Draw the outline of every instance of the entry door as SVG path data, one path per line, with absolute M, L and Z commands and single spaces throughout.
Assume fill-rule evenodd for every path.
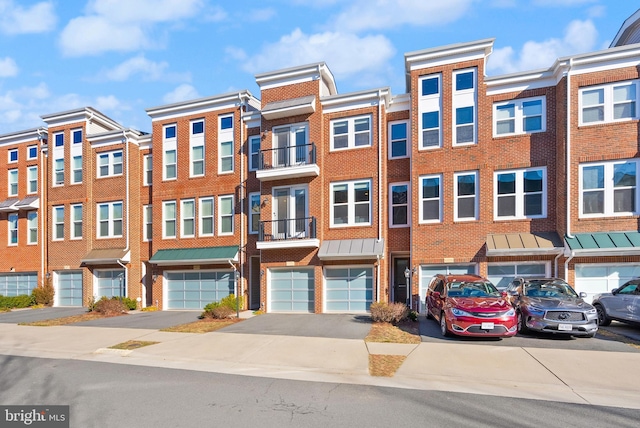
M 281 128 L 274 130 L 275 144 L 276 149 L 275 154 L 274 165 L 277 167 L 284 167 L 289 165 L 289 138 L 290 132 L 288 127 L 286 128 Z
M 405 269 L 409 266 L 409 259 L 405 258 L 395 258 L 393 265 L 393 289 L 394 293 L 393 300 L 394 302 L 403 303 L 408 303 L 407 284 L 407 280 L 404 273 Z
M 260 256 L 252 256 L 250 259 L 250 309 L 260 309 Z
M 304 164 L 308 163 L 307 137 L 306 126 L 302 125 L 278 128 L 274 130 L 275 143 L 274 143 L 276 150 L 274 164 L 277 167 L 284 167 Z
M 280 188 L 274 190 L 274 197 L 273 230 L 275 239 L 280 240 L 294 238 L 302 238 L 307 236 L 307 205 L 306 188 Z

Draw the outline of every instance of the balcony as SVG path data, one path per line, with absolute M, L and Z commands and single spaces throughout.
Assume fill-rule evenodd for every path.
M 257 249 L 270 249 L 301 248 L 308 247 L 315 248 L 319 248 L 319 241 L 316 234 L 316 221 L 315 217 L 307 217 L 305 218 L 282 219 L 267 221 L 261 221 L 259 225 L 259 232 L 257 245 Z
M 301 145 L 289 146 L 261 150 L 259 154 L 259 165 L 255 176 L 262 181 L 266 181 L 305 177 L 315 177 L 319 175 L 319 168 L 316 162 L 316 148 L 315 143 Z

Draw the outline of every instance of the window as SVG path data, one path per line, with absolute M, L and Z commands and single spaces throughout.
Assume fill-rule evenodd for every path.
M 504 103 L 498 103 L 494 104 L 494 136 L 523 134 L 546 131 L 546 105 L 544 96 L 539 98 L 531 98 L 519 100 L 515 100 Z
M 440 91 L 440 80 L 439 76 L 432 76 L 428 77 L 422 78 L 420 80 L 421 96 L 430 96 L 439 95 Z
M 64 240 L 64 206 L 53 206 L 53 221 L 54 225 L 53 230 L 53 240 Z
M 392 184 L 390 187 L 390 227 L 398 227 L 407 226 L 409 223 L 409 217 L 410 213 L 409 204 L 410 199 L 409 196 L 409 184 L 405 183 L 401 184 Z
M 165 161 L 164 170 L 164 179 L 167 180 L 172 179 L 176 179 L 177 175 L 177 163 L 176 150 L 167 150 L 164 154 L 164 163 Z
M 27 160 L 30 160 L 37 159 L 38 155 L 38 148 L 36 145 L 32 145 L 27 147 Z
M 335 120 L 331 121 L 331 132 L 332 150 L 347 149 L 372 145 L 371 140 L 371 116 L 366 116 L 362 117 L 357 117 Z
M 310 162 L 307 138 L 308 132 L 308 124 L 305 123 L 289 126 L 273 128 L 273 148 L 271 162 L 274 167 L 288 167 L 294 165 L 306 164 Z
M 64 145 L 64 134 L 62 133 L 58 133 L 54 135 L 54 147 L 63 147 Z
M 199 234 L 202 238 L 202 236 L 214 236 L 214 201 L 213 197 L 207 197 L 205 198 L 200 198 L 199 203 Z
M 195 237 L 195 200 L 181 200 L 181 206 L 180 215 L 182 220 L 181 223 L 181 237 Z
M 72 164 L 71 179 L 73 184 L 81 183 L 83 178 L 82 159 L 82 155 L 72 157 Z
M 78 239 L 82 238 L 83 234 L 83 208 L 82 204 L 71 205 L 71 239 Z
M 455 220 L 477 220 L 477 195 L 477 175 L 476 171 L 471 173 L 462 173 L 454 174 L 454 181 L 455 185 L 454 190 L 454 197 L 455 201 L 454 210 L 454 216 Z
M 389 157 L 390 159 L 399 158 L 404 158 L 409 156 L 408 133 L 408 121 L 390 122 L 389 129 L 389 151 L 390 149 Z
M 234 200 L 233 196 L 220 196 L 219 199 L 219 205 L 218 203 L 219 211 L 219 235 L 226 235 L 233 234 L 234 230 Z
M 533 168 L 529 169 L 495 172 L 495 193 L 494 217 L 497 219 L 513 219 L 538 218 L 546 216 L 546 169 L 542 168 Z
M 219 117 L 218 139 L 219 143 L 218 169 L 220 173 L 229 173 L 234 171 L 234 140 L 233 117 L 232 115 L 230 116 L 223 116 Z
M 152 219 L 152 205 L 143 205 L 143 223 L 144 227 L 143 232 L 143 241 L 151 241 L 153 236 Z
M 233 129 L 233 116 L 226 116 L 220 118 L 220 129 L 223 130 Z
M 18 171 L 17 169 L 13 169 L 8 171 L 8 195 L 11 196 L 17 196 L 18 194 Z
M 440 114 L 438 110 L 433 112 L 424 112 L 421 117 L 422 127 L 422 131 L 421 135 L 422 139 L 422 148 L 440 147 Z
M 169 125 L 164 127 L 163 154 L 163 180 L 173 180 L 177 178 L 177 150 L 176 129 L 176 125 Z
M 12 213 L 7 215 L 8 225 L 8 245 L 18 245 L 18 214 Z
M 506 288 L 511 281 L 517 276 L 532 277 L 539 277 L 544 278 L 547 274 L 547 263 L 531 263 L 505 264 L 499 263 L 501 264 L 488 264 L 487 269 L 488 272 L 487 277 L 497 288 L 501 290 Z
M 59 158 L 54 160 L 54 184 L 58 186 L 64 184 L 64 158 Z
M 37 193 L 38 189 L 38 166 L 27 167 L 27 193 L 32 194 Z
M 228 141 L 226 142 L 220 142 L 220 163 L 219 167 L 221 173 L 228 172 L 233 172 L 233 141 Z
M 638 193 L 637 178 L 638 160 L 632 160 L 580 165 L 580 216 L 587 217 L 631 215 L 638 214 L 637 202 L 639 197 Z
M 261 197 L 260 193 L 253 193 L 249 195 L 249 232 L 249 233 L 254 234 L 259 232 L 260 216 L 261 201 Z
M 477 96 L 476 83 L 476 69 L 457 71 L 453 73 L 454 87 L 453 97 L 454 117 L 454 145 L 473 144 L 476 142 L 476 100 Z
M 250 157 L 250 163 L 249 170 L 255 170 L 259 169 L 259 157 L 261 145 L 259 136 L 249 137 Z
M 152 184 L 152 155 L 144 155 L 143 158 L 143 184 L 144 186 L 148 186 Z
M 364 181 L 356 181 L 331 184 L 331 226 L 343 226 L 366 225 L 371 224 L 371 210 L 372 206 L 371 195 L 371 180 Z
M 420 177 L 420 208 L 419 206 L 420 223 L 441 222 L 442 217 L 442 188 L 441 190 L 442 179 L 440 175 L 436 175 L 432 176 L 424 176 Z
M 27 235 L 28 244 L 37 244 L 38 240 L 38 216 L 37 211 L 29 211 L 27 215 L 28 237 Z
M 123 154 L 121 150 L 116 151 L 108 152 L 98 154 L 98 178 L 115 176 L 122 175 L 123 169 Z
M 164 131 L 165 139 L 169 139 L 176 138 L 176 126 L 174 125 L 169 125 L 164 128 Z
M 176 201 L 168 201 L 163 203 L 163 238 L 176 238 Z
M 72 133 L 72 138 L 73 144 L 81 144 L 82 142 L 82 130 L 80 129 L 78 130 L 73 130 Z
M 191 133 L 190 137 L 191 159 L 190 176 L 192 177 L 203 176 L 205 172 L 204 157 L 205 148 L 204 125 L 204 121 L 201 120 L 191 122 Z
M 104 203 L 98 204 L 98 220 L 99 224 L 98 229 L 98 238 L 106 238 L 121 237 L 123 232 L 123 207 L 122 202 L 112 202 L 108 203 Z
M 8 162 L 10 163 L 14 163 L 18 161 L 18 149 L 12 149 L 8 151 Z
M 637 119 L 638 115 L 636 106 L 638 98 L 638 81 L 633 81 L 623 82 L 581 89 L 579 93 L 579 100 L 581 112 L 580 119 L 580 124 L 587 124 L 611 122 L 624 120 Z
M 441 74 L 421 77 L 419 80 L 420 90 L 420 96 L 418 101 L 419 113 L 419 126 L 420 130 L 419 137 L 419 145 L 420 149 L 441 148 Z

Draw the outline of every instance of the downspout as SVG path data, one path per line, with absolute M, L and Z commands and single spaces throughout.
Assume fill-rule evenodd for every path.
M 40 145 L 39 149 L 41 153 L 40 162 L 40 180 L 39 187 L 41 199 L 39 217 L 39 242 L 41 242 L 40 248 L 41 254 L 41 277 L 43 280 L 43 285 L 46 277 L 45 255 L 48 244 L 46 240 L 47 232 L 45 229 L 45 222 L 47 217 L 48 207 L 46 203 L 48 199 L 46 196 L 46 185 L 45 181 L 47 172 L 48 150 L 45 152 L 42 147 L 43 138 L 41 133 L 41 129 L 37 129 L 38 139 Z
M 239 312 L 239 295 L 241 290 L 240 289 L 240 277 L 238 269 L 236 267 L 231 259 L 229 259 L 228 262 L 231 266 L 233 268 L 234 274 L 234 278 L 236 281 L 236 313 L 237 319 L 241 318 L 240 317 Z
M 571 186 L 571 81 L 570 74 L 573 63 L 573 58 L 569 58 L 569 66 L 567 72 L 567 101 L 566 134 L 566 160 L 565 158 L 566 166 L 566 236 L 569 238 L 573 238 L 571 231 L 571 203 L 570 205 L 571 196 L 570 192 Z
M 571 251 L 570 254 L 569 258 L 566 260 L 564 266 L 565 266 L 564 279 L 567 283 L 568 281 L 568 269 L 569 263 L 575 256 L 575 251 Z
M 124 251 L 125 256 L 130 250 L 130 233 L 131 227 L 130 220 L 131 216 L 130 211 L 130 158 L 129 146 L 126 131 L 123 129 L 123 143 L 125 144 L 126 158 L 126 188 L 125 192 L 126 204 L 126 211 L 127 215 L 126 222 L 126 247 Z M 118 258 L 117 263 L 124 268 L 125 274 L 124 280 L 125 282 L 125 293 L 128 298 L 129 276 L 128 268 Z M 131 257 L 129 261 L 131 264 Z
M 240 185 L 239 189 L 241 220 L 239 259 L 240 274 L 238 279 L 237 292 L 237 298 L 240 299 L 242 289 L 240 284 L 243 278 L 245 246 L 245 222 L 247 217 L 245 217 L 245 182 L 246 182 L 244 165 L 245 159 L 243 156 L 246 148 L 244 142 L 244 133 L 243 110 L 245 103 L 244 97 L 240 93 L 238 94 L 240 101 L 239 117 L 240 129 L 240 145 L 241 149 L 240 154 Z M 237 303 L 238 319 L 239 317 L 239 300 Z
M 554 277 L 557 277 L 558 275 L 558 261 L 560 257 L 561 256 L 563 255 L 563 251 L 562 251 L 558 253 L 554 259 Z
M 382 240 L 382 204 L 383 206 L 382 197 L 382 131 L 382 114 L 381 107 L 382 99 L 381 101 L 382 94 L 380 89 L 378 89 L 378 163 L 378 236 L 378 241 Z M 380 256 L 377 256 L 378 265 L 376 278 L 377 286 L 377 301 L 380 301 L 381 277 L 380 260 Z M 384 252 L 384 245 L 383 250 Z

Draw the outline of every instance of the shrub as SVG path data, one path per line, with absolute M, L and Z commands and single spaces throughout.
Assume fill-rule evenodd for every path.
M 119 299 L 122 301 L 129 311 L 130 310 L 136 310 L 138 305 L 137 302 L 137 300 L 127 297 L 120 297 Z
M 217 307 L 212 310 L 212 314 L 213 318 L 218 319 L 224 319 L 229 318 L 237 312 L 231 308 L 227 306 L 222 306 L 222 305 Z
M 50 278 L 46 278 L 42 285 L 37 287 L 32 290 L 32 296 L 34 300 L 35 304 L 40 305 L 48 306 L 52 306 L 54 302 L 54 297 L 55 291 Z
M 0 307 L 7 309 L 18 308 L 26 308 L 33 305 L 34 301 L 31 295 L 26 295 L 22 295 L 12 296 L 4 296 L 0 295 Z
M 408 315 L 408 318 L 412 321 L 414 322 L 418 320 L 418 313 L 416 311 L 412 310 L 411 310 Z
M 230 294 L 230 295 L 222 299 L 218 302 L 213 302 L 206 305 L 202 314 L 201 313 L 201 318 L 210 318 L 221 319 L 228 318 L 237 311 L 238 306 L 242 309 L 244 298 L 241 296 L 236 303 L 236 298 L 234 294 Z
M 119 315 L 127 311 L 127 307 L 122 300 L 116 297 L 110 299 L 104 296 L 93 305 L 93 310 L 98 313 L 102 314 L 106 316 L 112 316 Z
M 406 319 L 409 315 L 409 308 L 404 304 L 395 302 L 390 304 L 385 302 L 376 302 L 371 304 L 370 309 L 371 318 L 375 322 L 384 322 L 396 324 Z
M 243 296 L 241 296 L 236 300 L 236 295 L 232 294 L 220 300 L 220 302 L 221 306 L 225 306 L 230 308 L 234 311 L 237 311 L 238 307 L 239 306 L 241 310 L 243 309 L 244 305 L 244 300 Z

